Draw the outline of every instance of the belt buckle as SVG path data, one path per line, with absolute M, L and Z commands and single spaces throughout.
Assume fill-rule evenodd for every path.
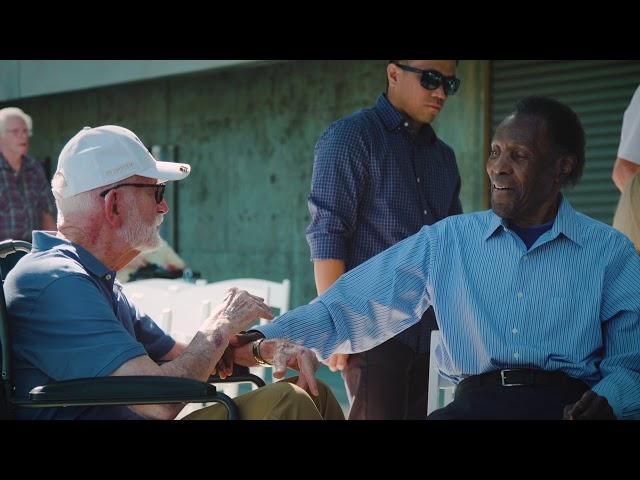
M 504 369 L 500 371 L 501 380 L 502 382 L 502 386 L 508 387 L 515 386 L 522 386 L 525 384 L 523 383 L 511 383 L 506 381 L 505 374 L 506 372 L 515 371 L 518 369 Z

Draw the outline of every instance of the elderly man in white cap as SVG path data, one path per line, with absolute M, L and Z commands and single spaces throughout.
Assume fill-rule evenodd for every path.
M 272 319 L 272 314 L 261 298 L 232 288 L 223 302 L 203 324 L 189 345 L 177 343 L 127 299 L 116 279 L 116 272 L 142 251 L 156 247 L 159 241 L 158 230 L 169 207 L 163 197 L 166 182 L 184 179 L 190 172 L 190 165 L 156 161 L 133 132 L 118 126 L 104 126 L 95 128 L 86 127 L 73 137 L 62 150 L 51 185 L 58 208 L 57 232 L 33 231 L 33 251 L 21 259 L 9 274 L 4 286 L 13 337 L 16 395 L 25 396 L 35 386 L 74 378 L 127 375 L 151 375 L 184 377 L 205 381 L 215 369 L 228 346 L 230 337 L 247 328 L 258 318 Z M 283 376 L 287 365 L 301 370 L 299 378 L 266 386 L 236 398 L 242 419 L 302 419 L 343 418 L 338 404 L 328 388 L 313 378 L 317 361 L 312 351 L 281 342 L 261 342 L 249 357 L 235 361 L 249 366 L 275 360 L 277 377 Z M 57 419 L 174 419 L 184 404 L 35 409 L 18 408 L 16 418 Z M 215 405 L 194 412 L 185 418 L 214 419 L 227 417 L 223 406 Z

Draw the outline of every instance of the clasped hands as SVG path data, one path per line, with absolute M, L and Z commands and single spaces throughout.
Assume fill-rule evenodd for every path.
M 210 317 L 210 321 L 218 325 L 225 324 L 225 330 L 229 335 L 229 344 L 215 368 L 214 372 L 224 379 L 232 374 L 234 363 L 245 366 L 255 366 L 256 362 L 254 358 L 252 349 L 253 343 L 263 337 L 259 332 L 238 333 L 250 326 L 258 318 L 272 319 L 273 315 L 263 299 L 236 288 L 228 290 L 225 298 Z M 273 378 L 281 379 L 285 376 L 287 368 L 297 369 L 300 375 L 296 384 L 313 395 L 318 396 L 318 389 L 315 373 L 319 365 L 317 357 L 310 349 L 284 340 L 276 339 L 272 340 L 263 340 L 260 345 L 260 355 L 264 360 L 273 365 Z
M 318 388 L 315 373 L 320 364 L 314 352 L 307 348 L 281 339 L 272 340 L 263 340 L 260 344 L 260 355 L 264 360 L 273 365 L 273 377 L 277 379 L 284 378 L 287 368 L 291 368 L 300 372 L 296 384 L 314 396 L 318 396 Z M 229 345 L 216 366 L 216 373 L 223 379 L 232 374 L 234 363 L 245 366 L 255 366 L 256 364 L 253 353 L 253 343 L 263 338 L 261 333 L 256 332 L 242 333 L 231 336 L 229 340 Z

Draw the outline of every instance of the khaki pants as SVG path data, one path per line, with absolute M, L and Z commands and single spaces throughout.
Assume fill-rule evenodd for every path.
M 634 244 L 636 249 L 640 254 L 640 173 L 637 173 L 628 181 L 620 198 L 613 220 L 613 227 L 625 234 Z
M 318 380 L 319 397 L 311 397 L 306 391 L 294 384 L 297 380 L 296 376 L 260 388 L 251 392 L 239 396 L 234 399 L 240 413 L 240 419 L 247 420 L 345 420 L 340 405 L 327 385 Z M 196 411 L 186 416 L 181 420 L 223 420 L 227 418 L 227 410 L 222 404 L 216 404 Z

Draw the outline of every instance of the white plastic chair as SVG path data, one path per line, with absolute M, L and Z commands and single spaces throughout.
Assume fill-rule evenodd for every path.
M 167 334 L 173 334 L 175 331 L 173 323 L 173 319 L 177 318 L 175 308 L 180 292 L 195 288 L 195 285 L 181 280 L 161 279 L 152 278 L 130 282 L 123 284 L 123 290 L 127 297 L 131 301 L 143 312 L 151 317 Z
M 429 378 L 427 415 L 436 410 L 444 407 L 454 400 L 455 384 L 446 378 L 441 376 L 438 369 L 435 352 L 437 347 L 442 343 L 441 335 L 439 330 L 434 330 L 431 334 L 430 343 Z

